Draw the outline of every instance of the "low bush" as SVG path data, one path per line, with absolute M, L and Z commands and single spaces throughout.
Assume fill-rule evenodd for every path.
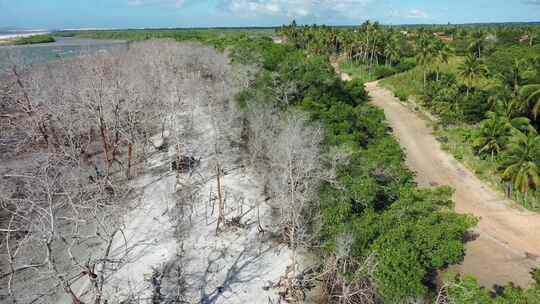
M 394 92 L 394 96 L 399 99 L 399 100 L 403 102 L 407 101 L 409 96 L 408 95 L 407 93 L 401 90 L 395 90 Z

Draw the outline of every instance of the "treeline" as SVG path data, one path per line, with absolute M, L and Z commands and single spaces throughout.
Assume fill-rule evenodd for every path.
M 385 27 L 376 23 L 366 22 L 358 27 L 343 29 L 321 26 L 299 26 L 293 23 L 277 31 L 289 43 L 312 54 L 334 56 L 364 66 L 369 75 L 362 77 L 362 72 L 354 76 L 366 80 L 379 79 L 417 67 L 409 72 L 390 78 L 387 82 L 401 100 L 406 100 L 411 95 L 416 95 L 427 109 L 438 116 L 443 126 L 466 125 L 470 127 L 460 135 L 479 157 L 491 161 L 502 181 L 505 192 L 523 202 L 525 206 L 534 209 L 540 208 L 540 196 L 537 190 L 540 186 L 540 138 L 537 133 L 540 126 L 537 117 L 540 112 L 540 32 L 539 26 L 499 26 L 463 27 L 459 26 L 421 27 Z
M 463 144 L 471 148 L 478 157 L 486 161 L 501 178 L 502 186 L 507 194 L 522 202 L 526 207 L 538 210 L 540 206 L 540 196 L 538 190 L 540 186 L 540 138 L 538 134 L 539 123 L 537 117 L 540 111 L 540 46 L 538 42 L 539 28 L 505 27 L 493 29 L 469 29 L 467 35 L 459 34 L 449 45 L 451 51 L 446 57 L 452 64 L 441 67 L 440 53 L 435 52 L 437 42 L 429 42 L 425 52 L 418 52 L 419 66 L 416 72 L 423 74 L 423 83 L 411 91 L 418 97 L 423 106 L 439 117 L 441 125 L 454 133 L 458 132 Z M 405 86 L 414 86 L 414 72 L 402 77 L 403 82 L 393 87 L 398 91 Z M 393 80 L 389 79 L 388 83 L 392 86 Z
M 313 54 L 322 55 L 338 56 L 349 64 L 355 64 L 365 66 L 371 78 L 378 79 L 402 72 L 414 67 L 414 61 L 410 61 L 414 55 L 413 45 L 408 40 L 406 35 L 398 29 L 382 26 L 376 22 L 366 22 L 360 26 L 343 29 L 325 26 L 299 26 L 294 22 L 290 25 L 281 27 L 276 32 L 284 37 L 286 42 L 293 44 L 297 48 L 304 49 Z

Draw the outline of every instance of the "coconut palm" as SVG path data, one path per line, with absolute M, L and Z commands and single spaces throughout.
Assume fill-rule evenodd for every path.
M 513 129 L 521 130 L 525 130 L 530 127 L 530 120 L 524 117 L 519 117 L 511 119 L 509 115 L 503 109 L 504 106 L 502 102 L 498 102 L 496 107 L 496 111 L 491 111 L 486 114 L 487 118 L 480 123 L 480 127 L 477 131 L 476 138 L 473 143 L 473 146 L 477 149 L 477 153 L 480 154 L 489 153 L 492 159 L 502 151 L 507 143 Z
M 486 36 L 484 32 L 482 31 L 477 31 L 472 33 L 472 40 L 470 44 L 469 45 L 469 50 L 471 51 L 471 55 L 472 55 L 478 58 L 481 58 L 482 52 L 485 47 Z
M 540 186 L 540 170 L 539 165 L 540 143 L 540 137 L 535 129 L 530 125 L 525 131 L 514 129 L 511 139 L 502 157 L 503 161 L 501 167 L 503 171 L 503 177 L 511 181 L 514 187 L 522 192 L 526 193 L 531 187 L 535 189 Z
M 511 130 L 511 128 L 507 118 L 502 114 L 494 112 L 488 112 L 487 115 L 488 118 L 482 121 L 475 140 L 474 140 L 473 144 L 476 148 L 478 154 L 490 153 L 492 159 L 502 151 L 506 143 Z
M 474 56 L 470 55 L 466 57 L 466 58 L 464 63 L 458 67 L 458 75 L 464 79 L 467 89 L 466 93 L 468 97 L 470 90 L 476 81 L 478 79 L 484 76 L 487 72 L 485 65 L 481 61 L 481 60 Z
M 436 64 L 436 77 L 437 81 L 439 80 L 440 68 L 442 64 L 448 63 L 451 53 L 452 52 L 449 46 L 439 40 L 437 40 L 437 41 L 434 45 L 434 60 Z
M 427 34 L 422 34 L 418 39 L 416 45 L 416 60 L 417 64 L 421 66 L 423 70 L 423 77 L 424 89 L 426 85 L 427 72 L 427 68 L 434 60 L 434 49 L 433 45 L 432 40 Z
M 520 91 L 520 96 L 522 96 L 525 101 L 525 104 L 530 108 L 532 107 L 531 113 L 535 119 L 536 119 L 538 115 L 540 112 L 540 84 L 530 84 L 522 87 Z

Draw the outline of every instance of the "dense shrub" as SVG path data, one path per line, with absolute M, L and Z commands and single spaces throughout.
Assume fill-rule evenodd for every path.
M 375 67 L 373 73 L 375 79 L 380 79 L 388 77 L 398 73 L 398 70 L 391 66 L 381 65 Z
M 55 40 L 53 36 L 49 35 L 34 35 L 34 36 L 18 38 L 14 42 L 15 45 L 40 44 L 41 43 L 50 43 L 55 42 Z
M 413 69 L 416 65 L 416 63 L 414 58 L 405 58 L 402 60 L 397 64 L 394 67 L 398 74 L 399 73 L 404 72 Z

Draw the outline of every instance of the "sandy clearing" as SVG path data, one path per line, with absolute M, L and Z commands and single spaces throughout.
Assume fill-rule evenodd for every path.
M 192 139 L 188 141 L 187 151 L 196 151 L 202 159 L 198 171 L 199 181 L 202 185 L 192 211 L 189 231 L 182 240 L 182 248 L 187 284 L 186 300 L 190 303 L 268 303 L 269 299 L 278 302 L 277 289 L 267 288 L 279 281 L 280 277 L 284 275 L 291 260 L 291 252 L 287 247 L 272 240 L 269 231 L 275 231 L 274 213 L 271 207 L 266 204 L 262 188 L 251 169 L 242 167 L 238 162 L 242 152 L 236 147 L 221 145 L 222 153 L 219 158 L 222 163 L 225 174 L 222 178 L 222 186 L 225 203 L 227 220 L 242 214 L 243 227 L 226 227 L 216 237 L 217 205 L 217 184 L 215 176 L 213 146 L 215 131 L 212 127 L 211 110 L 203 105 L 195 109 L 194 119 L 197 123 L 194 129 Z M 258 231 L 257 212 L 261 220 L 261 226 L 267 231 L 264 235 Z
M 511 282 L 524 287 L 531 281 L 529 272 L 540 263 L 540 214 L 536 214 L 519 207 L 513 202 L 504 198 L 503 194 L 496 191 L 483 184 L 473 173 L 441 149 L 428 123 L 399 102 L 390 91 L 380 87 L 377 82 L 370 82 L 365 84 L 374 104 L 384 110 L 387 119 L 401 145 L 407 153 L 406 162 L 409 168 L 417 173 L 417 181 L 422 188 L 437 185 L 447 185 L 455 189 L 454 201 L 456 211 L 460 213 L 469 213 L 481 218 L 475 231 L 480 236 L 466 245 L 466 255 L 463 263 L 455 267 L 462 273 L 475 275 L 483 286 L 503 285 Z
M 186 184 L 195 183 L 200 186 L 191 206 L 184 205 L 185 209 L 179 225 L 175 220 L 179 215 L 175 191 L 183 191 L 182 186 L 177 186 L 175 174 L 167 169 L 175 155 L 175 150 L 172 146 L 168 152 L 157 153 L 147 162 L 145 174 L 133 181 L 133 188 L 142 190 L 142 196 L 133 203 L 133 209 L 125 215 L 125 226 L 123 230 L 127 243 L 119 236 L 113 244 L 110 259 L 122 257 L 122 264 L 108 274 L 104 294 L 110 303 L 120 303 L 127 298 L 134 295 L 143 303 L 152 303 L 152 269 L 160 269 L 167 265 L 182 265 L 185 282 L 184 300 L 188 303 L 267 303 L 270 299 L 277 303 L 279 289 L 273 287 L 286 272 L 291 260 L 291 251 L 284 245 L 273 239 L 270 232 L 276 230 L 275 212 L 265 201 L 263 190 L 251 169 L 242 167 L 239 162 L 241 151 L 229 142 L 225 142 L 220 156 L 225 174 L 222 179 L 222 186 L 226 204 L 226 219 L 242 214 L 242 227 L 226 227 L 216 237 L 217 201 L 213 143 L 215 139 L 211 113 L 207 105 L 197 105 L 193 113 L 194 125 L 191 136 L 185 138 L 184 149 L 187 155 L 194 155 L 202 158 L 194 175 L 182 174 L 181 181 Z M 79 295 L 91 286 L 88 281 L 80 281 L 75 288 Z M 62 304 L 71 303 L 71 299 L 64 294 L 55 303 Z M 262 234 L 258 230 L 258 217 L 266 232 Z M 168 283 L 176 288 L 175 281 Z M 157 136 L 153 141 L 160 141 Z M 129 250 L 126 256 L 126 246 Z

